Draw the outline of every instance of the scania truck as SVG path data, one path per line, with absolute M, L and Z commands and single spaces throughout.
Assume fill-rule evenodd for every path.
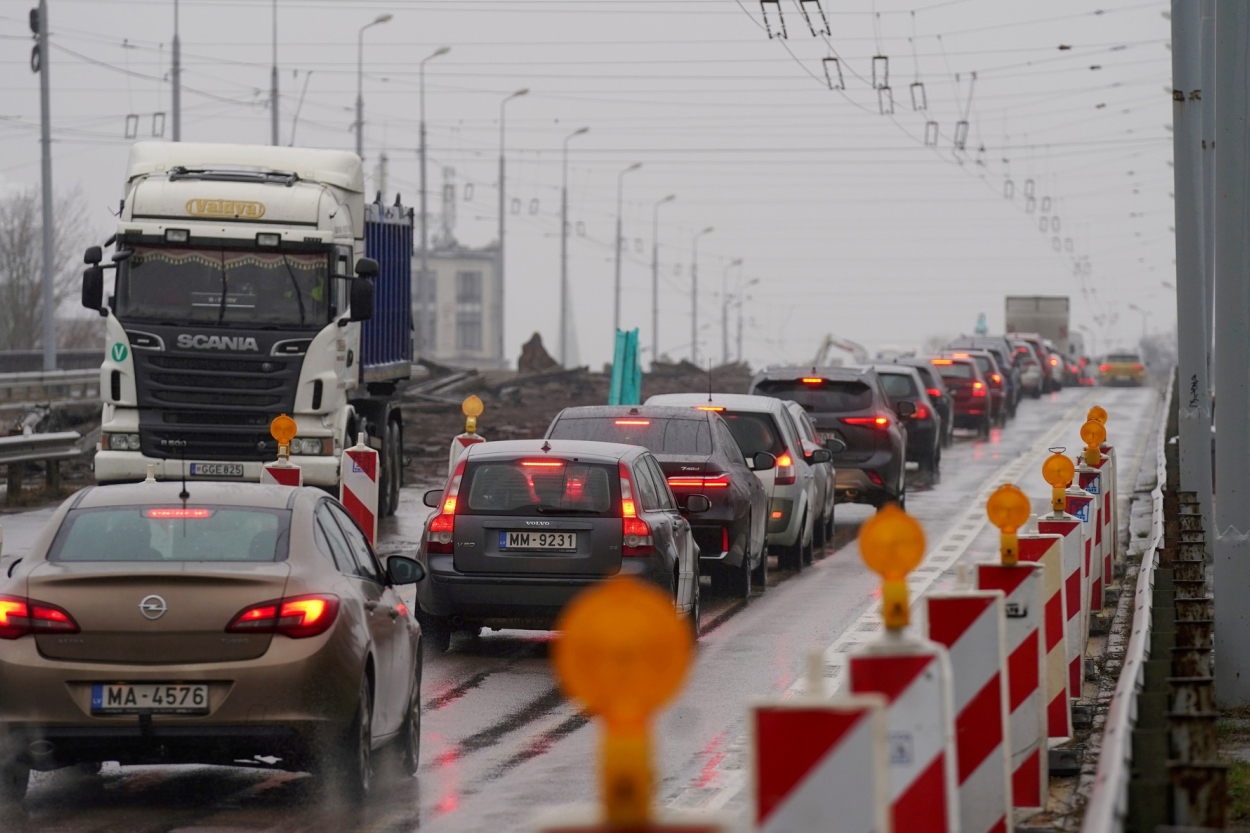
M 397 385 L 412 374 L 411 275 L 413 220 L 411 209 L 377 200 L 366 205 L 361 158 L 345 151 L 243 145 L 142 142 L 132 146 L 124 196 L 108 265 L 101 246 L 87 249 L 81 303 L 106 319 L 105 359 L 101 369 L 102 425 L 94 472 L 99 483 L 143 480 L 151 464 L 158 479 L 256 481 L 277 450 L 268 425 L 280 413 L 290 414 L 298 425 L 290 459 L 301 467 L 305 484 L 336 489 L 341 451 L 363 432 L 380 454 L 379 514 L 393 514 L 402 482 L 403 421 L 395 396 Z M 115 270 L 111 293 L 105 298 L 105 270 Z

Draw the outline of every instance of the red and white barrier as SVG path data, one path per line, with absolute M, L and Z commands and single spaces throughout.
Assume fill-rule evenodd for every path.
M 1077 484 L 1084 491 L 1093 496 L 1090 515 L 1094 525 L 1093 554 L 1098 566 L 1093 572 L 1094 578 L 1091 585 L 1091 610 L 1096 612 L 1103 608 L 1105 595 L 1102 591 L 1108 582 L 1109 572 L 1106 565 L 1108 550 L 1106 539 L 1105 496 L 1102 489 L 1101 472 L 1082 463 L 1076 467 Z
M 376 543 L 379 494 L 378 476 L 379 453 L 367 445 L 365 434 L 361 433 L 355 446 L 345 449 L 340 462 L 340 501 L 366 534 L 371 545 Z
M 948 649 L 952 672 L 958 781 L 958 804 L 962 833 L 1003 833 L 1011 828 L 1011 764 L 1007 737 L 1008 703 L 1006 629 L 1002 591 L 961 591 L 941 594 L 933 593 L 926 595 L 928 637 Z
M 1038 534 L 1018 535 L 1020 561 L 1040 564 L 1044 569 L 1043 586 L 1044 604 L 1043 637 L 1045 675 L 1043 686 L 1046 701 L 1048 734 L 1050 738 L 1068 738 L 1072 737 L 1071 700 L 1069 686 L 1069 665 L 1066 633 L 1067 615 L 1064 588 L 1063 539 L 1058 534 Z
M 994 563 L 977 564 L 977 585 L 979 590 L 999 590 L 1005 594 L 1005 612 L 1007 623 L 1009 734 L 1011 751 L 1013 807 L 1041 808 L 1046 804 L 1048 767 L 1042 757 L 1048 747 L 1047 716 L 1043 700 L 1042 681 L 1045 677 L 1042 644 L 1042 631 L 1044 569 L 1039 565 L 1024 563 L 1010 566 Z
M 932 641 L 909 638 L 890 631 L 879 641 L 868 643 L 849 658 L 849 689 L 853 694 L 879 693 L 888 701 L 887 716 L 892 830 L 929 833 L 959 833 L 957 778 L 950 668 L 946 649 Z
M 449 451 L 449 459 L 448 476 L 451 477 L 457 464 L 469 446 L 479 443 L 485 442 L 485 438 L 474 432 L 467 432 L 455 436 L 452 440 Z
M 265 464 L 262 469 L 260 480 L 261 484 L 295 487 L 302 487 L 302 471 L 300 467 L 291 463 L 287 460 L 281 458 L 274 462 Z
M 1109 461 L 1103 467 L 1103 482 L 1104 486 L 1108 538 L 1112 562 L 1118 559 L 1118 550 L 1119 546 L 1118 535 L 1119 526 L 1118 521 L 1118 466 L 1115 446 L 1104 444 L 1099 448 L 1105 460 Z M 1106 572 L 1107 577 L 1113 576 L 1113 572 Z
M 1083 666 L 1088 636 L 1088 603 L 1085 596 L 1083 578 L 1084 544 L 1081 522 L 1073 516 L 1063 513 L 1057 514 L 1053 513 L 1036 519 L 1039 533 L 1060 535 L 1062 539 L 1062 553 L 1064 584 L 1065 631 L 1067 647 L 1068 675 L 1068 692 L 1071 699 L 1077 701 L 1082 695 Z
M 1081 522 L 1084 551 L 1083 577 L 1086 615 L 1099 609 L 1099 604 L 1096 600 L 1095 589 L 1101 594 L 1102 580 L 1102 562 L 1097 545 L 1097 534 L 1095 496 L 1081 490 L 1069 487 L 1066 491 L 1065 500 L 1065 512 L 1078 518 Z M 1088 622 L 1085 626 L 1088 635 Z
M 811 696 L 753 705 L 749 713 L 752 767 L 753 821 L 759 833 L 798 833 L 802 831 L 829 831 L 833 833 L 882 833 L 889 830 L 889 778 L 886 754 L 887 744 L 885 700 L 878 695 L 840 696 L 828 701 Z
M 1116 525 L 1113 518 L 1115 495 L 1111 484 L 1114 478 L 1113 462 L 1109 456 L 1103 456 L 1097 468 L 1099 472 L 1100 503 L 1102 508 L 1103 580 L 1104 588 L 1110 586 L 1114 573 L 1114 563 L 1116 556 Z

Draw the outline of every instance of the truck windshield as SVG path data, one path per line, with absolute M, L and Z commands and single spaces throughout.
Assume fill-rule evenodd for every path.
M 288 327 L 321 326 L 329 320 L 328 254 L 320 253 L 285 253 L 277 251 L 214 249 L 189 249 L 137 246 L 132 256 L 120 264 L 117 282 L 117 313 L 121 319 L 181 323 Z

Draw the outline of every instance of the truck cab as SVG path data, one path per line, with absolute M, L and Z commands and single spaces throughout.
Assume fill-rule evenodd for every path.
M 101 267 L 101 248 L 88 249 L 82 303 L 106 318 L 105 360 L 101 370 L 102 434 L 95 461 L 96 478 L 103 483 L 142 480 L 151 464 L 158 479 L 259 480 L 262 465 L 277 458 L 269 423 L 282 412 L 294 417 L 298 431 L 290 451 L 307 484 L 337 489 L 340 452 L 363 431 L 381 454 L 380 510 L 389 515 L 398 499 L 403 423 L 391 398 L 397 383 L 411 373 L 411 209 L 364 203 L 362 161 L 349 152 L 258 146 L 144 142 L 132 147 L 125 194 L 113 244 L 112 267 Z M 112 295 L 103 298 L 103 268 L 116 268 Z

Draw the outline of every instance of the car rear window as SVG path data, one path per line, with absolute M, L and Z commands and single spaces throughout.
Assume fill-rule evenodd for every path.
M 760 451 L 778 455 L 784 453 L 785 446 L 775 422 L 770 414 L 754 412 L 736 412 L 726 411 L 721 413 L 745 457 L 750 457 Z
M 873 406 L 872 390 L 863 382 L 847 380 L 827 380 L 817 383 L 807 383 L 797 380 L 767 380 L 759 383 L 752 393 L 794 401 L 803 406 L 807 411 L 817 413 L 836 413 L 865 410 Z
M 1140 361 L 1139 357 L 1135 354 L 1112 354 L 1107 356 L 1106 363 L 1127 363 L 1132 364 L 1139 363 Z
M 905 399 L 917 397 L 919 394 L 912 376 L 903 374 L 884 372 L 879 374 L 886 394 L 891 400 Z
M 559 515 L 601 516 L 614 515 L 615 497 L 619 490 L 613 488 L 613 480 L 619 481 L 619 467 L 546 458 L 533 460 L 525 459 L 481 462 L 467 466 L 461 494 L 468 494 L 464 506 L 456 511 L 472 514 L 534 516 Z
M 569 439 L 630 444 L 644 447 L 656 454 L 689 455 L 709 455 L 713 452 L 710 428 L 706 419 L 654 418 L 635 416 L 614 416 L 616 417 L 560 418 L 552 428 L 550 437 L 554 439 Z
M 922 380 L 927 387 L 937 387 L 938 374 L 934 373 L 933 368 L 926 366 L 916 366 L 915 368 L 919 374 Z
M 940 375 L 945 379 L 957 379 L 970 380 L 974 378 L 974 373 L 971 365 L 965 362 L 952 362 L 948 364 L 935 365 Z
M 72 510 L 67 516 L 48 555 L 48 561 L 71 562 L 273 562 L 286 559 L 289 510 L 220 506 L 163 506 L 151 505 Z

